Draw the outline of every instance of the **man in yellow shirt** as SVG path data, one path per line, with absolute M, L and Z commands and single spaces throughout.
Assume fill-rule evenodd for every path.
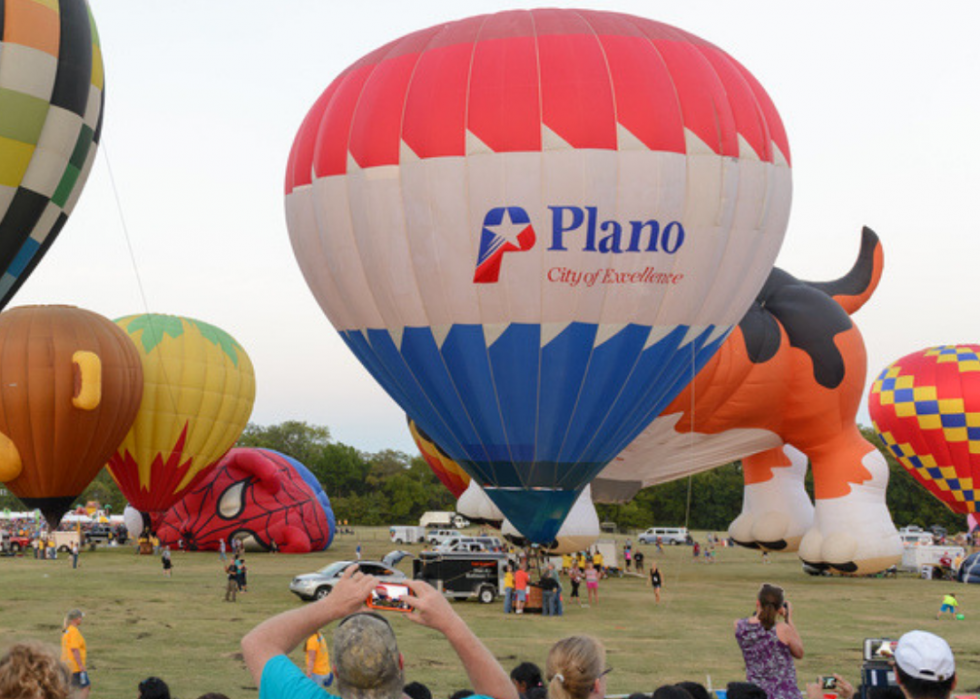
M 317 631 L 308 638 L 305 644 L 306 660 L 306 675 L 319 685 L 326 688 L 332 684 L 333 678 L 326 641 L 321 632 Z
M 604 576 L 605 572 L 603 555 L 597 550 L 593 555 L 593 564 L 597 571 L 599 572 L 600 576 Z
M 85 640 L 78 628 L 84 615 L 79 609 L 73 609 L 67 615 L 64 622 L 61 644 L 62 655 L 61 659 L 69 668 L 72 674 L 71 685 L 78 690 L 75 696 L 79 699 L 88 699 L 91 685 L 87 670 L 87 650 Z

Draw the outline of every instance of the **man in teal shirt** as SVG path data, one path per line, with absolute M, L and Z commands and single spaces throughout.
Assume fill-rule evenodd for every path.
M 286 655 L 318 629 L 336 621 L 341 621 L 333 632 L 333 668 L 337 691 L 342 699 L 401 699 L 404 682 L 404 662 L 390 624 L 382 614 L 366 611 L 365 601 L 378 585 L 378 580 L 350 566 L 328 596 L 309 605 L 282 613 L 259 624 L 243 638 L 242 646 L 245 662 L 260 690 L 259 699 L 323 699 L 330 696 L 290 661 Z M 491 699 L 519 699 L 508 675 L 485 646 L 456 613 L 442 594 L 424 582 L 411 580 L 405 582 L 415 595 L 404 598 L 414 610 L 401 616 L 442 633 L 458 656 L 469 677 L 473 692 Z

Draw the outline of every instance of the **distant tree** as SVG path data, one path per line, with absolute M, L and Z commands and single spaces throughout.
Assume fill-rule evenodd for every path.
M 309 464 L 323 448 L 331 443 L 330 430 L 324 426 L 313 426 L 301 421 L 286 421 L 276 425 L 265 427 L 249 422 L 238 441 L 236 446 L 273 449 L 296 459 L 305 465 Z

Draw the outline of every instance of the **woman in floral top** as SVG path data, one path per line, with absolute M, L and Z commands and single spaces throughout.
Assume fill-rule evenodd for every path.
M 803 647 L 801 639 L 792 621 L 790 604 L 785 600 L 782 588 L 765 583 L 759 591 L 756 606 L 756 612 L 753 616 L 735 621 L 735 635 L 745 661 L 747 681 L 754 683 L 763 689 L 770 699 L 800 699 L 801 695 L 797 682 L 794 660 L 803 658 Z

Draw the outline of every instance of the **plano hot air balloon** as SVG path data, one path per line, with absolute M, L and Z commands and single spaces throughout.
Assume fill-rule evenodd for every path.
M 72 211 L 88 177 L 101 136 L 104 77 L 100 42 L 86 0 L 16 0 L 0 4 L 0 211 L 0 309 L 6 306 L 52 245 Z
M 29 507 L 40 509 L 52 528 L 101 469 L 129 430 L 139 408 L 143 385 L 141 362 L 133 344 L 112 321 L 88 310 L 67 306 L 23 306 L 0 313 L 0 446 L 0 481 Z
M 873 384 L 869 396 L 869 410 L 877 436 L 915 479 L 955 513 L 977 513 L 976 484 L 980 484 L 980 344 L 962 344 L 932 347 L 903 357 L 884 369 Z
M 189 318 L 157 314 L 143 314 L 124 317 L 115 321 L 135 345 L 143 367 L 144 383 L 143 397 L 133 426 L 106 465 L 130 504 L 142 512 L 159 513 L 170 508 L 232 447 L 247 424 L 254 403 L 255 389 L 254 369 L 246 352 L 227 332 L 210 324 Z
M 787 137 L 773 102 L 753 76 L 724 51 L 685 31 L 643 18 L 605 12 L 549 9 L 505 12 L 438 25 L 393 41 L 351 65 L 327 87 L 301 124 L 289 158 L 285 186 L 287 223 L 298 263 L 317 301 L 352 351 L 406 413 L 481 485 L 518 529 L 533 541 L 550 542 L 584 486 L 650 422 L 718 348 L 759 291 L 781 245 L 790 209 L 791 175 Z

